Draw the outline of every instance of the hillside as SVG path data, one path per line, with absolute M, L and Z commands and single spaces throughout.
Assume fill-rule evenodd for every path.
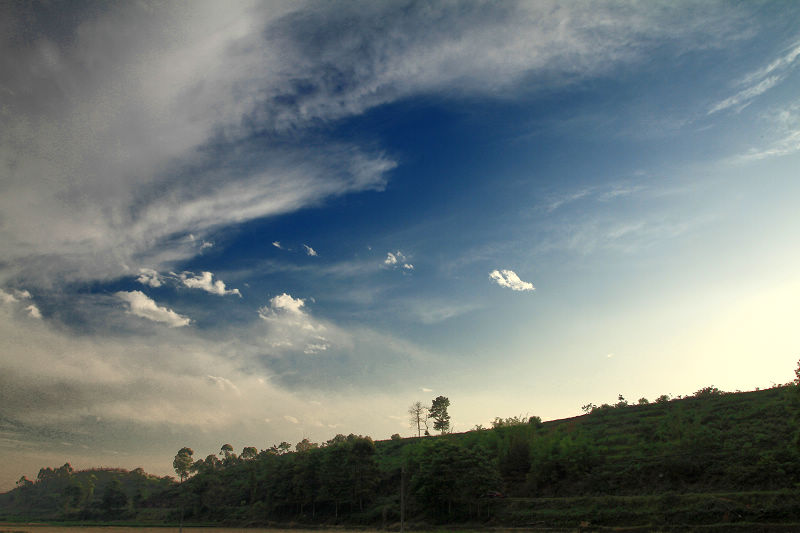
M 709 387 L 688 398 L 644 404 L 595 407 L 584 416 L 546 422 L 497 419 L 494 428 L 434 437 L 399 439 L 375 442 L 366 437 L 340 435 L 319 446 L 304 440 L 291 452 L 286 444 L 258 452 L 253 448 L 238 456 L 229 449 L 193 463 L 193 475 L 182 485 L 136 472 L 59 472 L 0 496 L 0 519 L 25 517 L 46 518 L 125 518 L 148 522 L 178 521 L 181 507 L 187 520 L 200 523 L 276 524 L 287 522 L 387 526 L 400 523 L 401 486 L 405 491 L 405 520 L 419 524 L 497 525 L 539 527 L 700 525 L 722 528 L 791 528 L 800 523 L 800 504 L 795 487 L 800 478 L 800 456 L 797 445 L 800 394 L 794 385 L 744 393 L 722 393 Z M 105 494 L 113 492 L 111 480 L 124 495 L 114 505 Z M 97 479 L 93 495 L 86 496 L 91 475 Z

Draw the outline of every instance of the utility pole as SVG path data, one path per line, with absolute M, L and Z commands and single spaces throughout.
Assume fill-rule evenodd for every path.
M 404 533 L 405 519 L 405 463 L 401 467 L 401 472 L 400 507 L 400 533 Z

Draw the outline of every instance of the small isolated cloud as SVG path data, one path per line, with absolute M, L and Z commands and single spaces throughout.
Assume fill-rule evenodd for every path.
M 267 319 L 273 318 L 279 315 L 290 315 L 300 317 L 306 316 L 303 308 L 305 304 L 305 300 L 300 298 L 294 298 L 290 295 L 286 293 L 270 298 L 269 305 L 259 309 L 259 314 L 262 318 Z
M 195 288 L 203 290 L 210 293 L 222 296 L 226 295 L 235 294 L 241 297 L 241 292 L 237 289 L 226 289 L 225 283 L 220 280 L 213 281 L 213 274 L 210 272 L 203 272 L 199 275 L 195 275 L 191 272 L 184 272 L 180 275 L 180 279 L 185 286 L 189 288 Z
M 141 283 L 141 284 L 156 288 L 163 285 L 163 279 L 161 275 L 156 271 L 152 269 L 142 268 L 141 267 L 139 276 L 137 278 L 137 282 Z
M 414 270 L 414 265 L 407 262 L 407 258 L 403 253 L 398 250 L 394 253 L 390 252 L 387 253 L 387 257 L 384 261 L 384 265 L 393 268 L 401 268 L 405 270 Z
M 317 256 L 318 254 L 313 248 L 305 244 L 303 244 L 303 246 L 308 256 Z
M 17 298 L 15 296 L 0 289 L 0 301 L 1 301 L 6 304 L 10 304 L 18 302 Z
M 613 353 L 608 353 L 606 357 L 609 358 L 613 358 L 615 354 Z
M 17 303 L 21 300 L 28 300 L 32 298 L 30 292 L 26 290 L 14 290 L 13 293 L 6 292 L 0 289 L 0 302 L 7 304 Z
M 29 291 L 25 290 L 14 290 L 13 293 L 6 292 L 0 289 L 0 302 L 7 305 L 19 304 L 23 300 L 30 300 L 32 297 Z M 42 317 L 41 312 L 35 304 L 28 304 L 25 308 L 29 316 L 34 318 L 41 319 Z
M 214 243 L 212 242 L 207 241 L 203 241 L 200 247 L 201 250 L 206 250 L 204 249 L 210 248 L 214 246 Z
M 420 390 L 423 392 L 431 392 L 434 390 L 429 388 L 423 387 L 422 386 Z
M 494 270 L 488 276 L 496 283 L 502 287 L 506 287 L 516 291 L 531 291 L 536 289 L 531 283 L 522 281 L 514 271 L 510 270 Z
M 273 241 L 272 244 L 275 247 L 279 249 L 283 249 L 282 245 L 281 244 L 279 241 Z
M 288 415 L 284 415 L 283 419 L 284 418 L 287 421 L 293 424 L 299 424 L 299 420 L 296 418 L 292 416 Z
M 322 342 L 316 343 L 307 344 L 304 349 L 304 354 L 315 354 L 327 350 L 330 346 L 330 344 L 326 342 Z
M 158 306 L 152 299 L 140 291 L 119 291 L 114 295 L 129 305 L 128 313 L 157 322 L 166 324 L 171 327 L 180 327 L 188 325 L 191 321 L 188 317 L 180 315 L 172 310 L 165 307 Z

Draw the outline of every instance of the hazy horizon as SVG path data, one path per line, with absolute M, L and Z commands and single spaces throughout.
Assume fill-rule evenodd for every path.
M 167 475 L 177 449 L 190 445 L 202 458 L 226 443 L 263 449 L 282 441 L 324 441 L 338 433 L 412 436 L 406 410 L 414 402 L 448 396 L 454 431 L 466 431 L 497 416 L 537 415 L 546 420 L 578 415 L 583 404 L 690 394 L 705 386 L 746 390 L 791 381 L 800 352 L 796 330 L 800 307 L 800 68 L 800 4 L 793 2 L 323 2 L 107 2 L 0 3 L 0 343 L 0 451 L 0 492 L 44 466 L 136 468 Z

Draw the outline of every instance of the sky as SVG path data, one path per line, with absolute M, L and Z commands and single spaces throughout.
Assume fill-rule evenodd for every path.
M 496 417 L 539 416 L 546 420 L 579 415 L 584 404 L 691 394 L 706 385 L 734 392 L 790 382 L 800 354 L 800 174 L 800 5 L 796 2 L 583 2 L 463 2 L 1 2 L 0 11 L 0 447 L 0 490 L 10 490 L 22 474 L 34 479 L 41 466 L 115 466 L 168 475 L 176 450 L 190 445 L 201 458 L 227 444 L 264 449 L 282 441 L 324 441 L 339 433 L 411 436 L 408 406 L 448 396 L 454 432 L 489 424 Z

